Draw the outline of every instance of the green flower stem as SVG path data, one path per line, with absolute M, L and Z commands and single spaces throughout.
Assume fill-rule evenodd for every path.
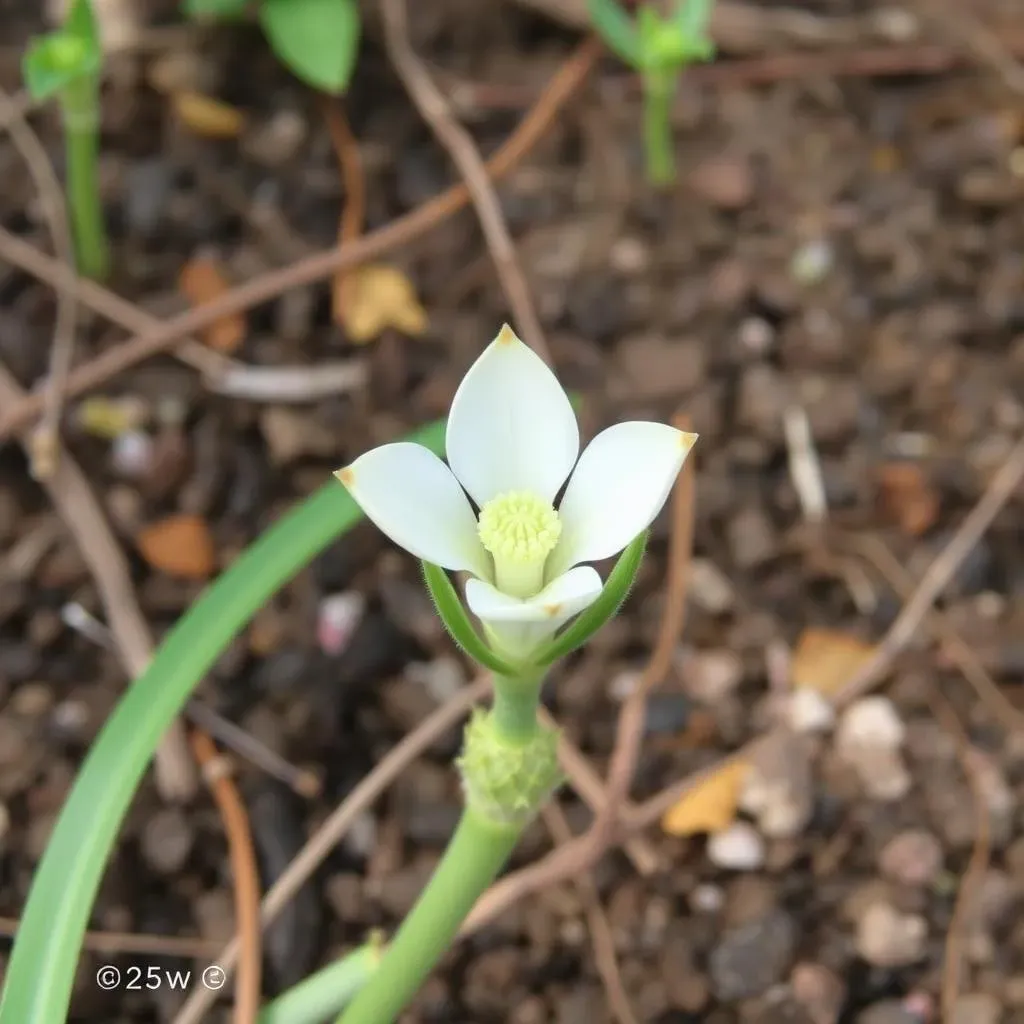
M 645 149 L 650 180 L 657 186 L 664 186 L 673 183 L 675 175 L 674 144 L 671 117 L 671 108 L 676 86 L 676 74 L 672 72 L 652 72 L 643 74 L 644 109 L 643 117 Z
M 495 730 L 509 743 L 522 744 L 530 742 L 538 732 L 537 716 L 543 675 L 539 674 L 535 677 L 513 679 L 495 676 L 494 681 L 492 713 Z
M 0 1007 L 0 1024 L 55 1024 L 66 1019 L 72 984 L 91 907 L 109 855 L 131 799 L 159 741 L 209 668 L 265 601 L 322 550 L 361 519 L 361 511 L 339 484 L 331 480 L 266 532 L 197 601 L 162 642 L 148 670 L 131 685 L 107 721 L 84 762 L 35 873 L 9 962 Z M 444 423 L 435 423 L 410 437 L 439 454 L 443 453 Z
M 478 898 L 495 879 L 510 855 L 522 831 L 522 826 L 491 821 L 469 807 L 464 812 L 441 861 L 426 887 L 385 953 L 381 966 L 338 1019 L 337 1024 L 389 1024 L 396 1019 L 456 937 L 458 929 Z
M 378 969 L 384 951 L 379 944 L 371 942 L 364 945 L 305 979 L 283 993 L 262 1009 L 256 1020 L 256 1024 L 319 1024 L 331 1018 L 347 1005 Z
M 98 97 L 99 81 L 98 76 L 88 75 L 73 80 L 61 91 L 61 104 L 65 128 L 67 190 L 78 268 L 83 275 L 99 280 L 104 279 L 109 272 L 110 258 L 98 179 L 99 123 Z

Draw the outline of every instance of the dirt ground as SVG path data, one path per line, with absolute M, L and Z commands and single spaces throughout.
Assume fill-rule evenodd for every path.
M 738 71 L 684 81 L 674 115 L 679 183 L 661 195 L 644 183 L 637 93 L 610 57 L 498 190 L 561 380 L 585 396 L 585 433 L 617 420 L 688 414 L 698 433 L 695 543 L 687 622 L 669 674 L 648 707 L 634 795 L 641 799 L 760 735 L 790 701 L 788 663 L 810 629 L 876 642 L 904 606 L 872 555 L 882 544 L 915 583 L 950 540 L 1024 433 L 1024 109 L 1011 77 L 970 52 L 957 70 L 838 77 L 795 69 L 758 83 Z M 763 804 L 748 803 L 724 841 L 647 832 L 659 869 L 643 879 L 622 852 L 609 853 L 594 871 L 635 1020 L 660 1024 L 923 1024 L 939 1020 L 942 985 L 956 985 L 947 1024 L 1024 1023 L 1024 743 L 1016 710 L 1024 677 L 1024 496 L 1019 485 L 942 592 L 943 641 L 920 622 L 872 701 L 773 753 Z M 352 456 L 443 414 L 464 369 L 510 314 L 473 211 L 464 210 L 384 258 L 411 279 L 430 323 L 419 338 L 391 329 L 363 347 L 332 321 L 328 283 L 305 286 L 250 310 L 238 360 L 265 366 L 356 359 L 369 369 L 360 388 L 296 406 L 211 394 L 194 368 L 161 355 L 92 390 L 140 426 L 101 430 L 80 398 L 67 402 L 64 438 L 94 484 L 130 561 L 140 607 L 159 637 L 204 586 L 152 567 L 136 543 L 145 526 L 181 513 L 209 531 L 218 568 Z M 345 196 L 321 101 L 279 68 L 251 26 L 204 33 L 157 30 L 162 4 L 138 49 L 115 59 L 105 96 L 101 176 L 117 265 L 109 288 L 160 319 L 186 308 L 177 281 L 186 261 L 213 256 L 235 284 L 334 244 Z M 388 750 L 468 676 L 434 623 L 413 562 L 364 525 L 333 546 L 262 611 L 201 686 L 199 698 L 294 764 L 319 772 L 323 791 L 309 800 L 239 761 L 265 887 L 278 877 L 310 832 Z M 16 917 L 78 763 L 126 684 L 115 654 L 65 621 L 69 602 L 105 617 L 88 568 L 14 443 L 0 444 L 0 913 Z M 94 911 L 94 930 L 205 939 L 194 957 L 84 952 L 71 1021 L 173 1021 L 181 992 L 103 993 L 93 979 L 102 962 L 201 969 L 233 930 L 231 881 L 221 823 L 208 795 L 169 807 L 148 778 L 134 802 Z M 449 834 L 461 805 L 450 763 L 459 736 L 452 730 L 365 815 L 267 934 L 265 993 L 269 997 L 408 910 Z M 612 1020 L 578 890 L 567 881 L 528 898 L 453 952 L 419 998 L 409 1020 L 581 1024 Z M 414 13 L 411 37 L 486 155 L 494 151 L 578 40 L 578 32 L 514 5 L 433 0 Z M 363 160 L 368 231 L 392 221 L 458 180 L 452 164 L 408 98 L 371 24 L 345 108 Z M 660 517 L 638 587 L 618 621 L 552 679 L 548 704 L 579 747 L 604 767 L 622 700 L 651 652 L 664 599 L 668 518 Z M 0 257 L 0 361 L 26 388 L 45 374 L 54 327 L 54 289 Z M 0 141 L 0 225 L 52 252 L 33 182 L 5 135 Z M 244 112 L 240 136 L 213 140 L 183 126 L 161 84 L 169 75 Z M 787 425 L 803 409 L 820 465 L 829 525 L 811 529 L 791 467 Z M 1 81 L 16 91 L 18 47 L 39 25 L 11 0 L 2 6 Z M 117 345 L 126 331 L 87 313 L 76 361 Z M 866 18 L 872 7 L 856 0 L 793 3 L 818 19 Z M 1005 700 L 967 684 L 951 628 Z M 329 633 L 338 594 L 359 616 L 350 638 Z M 56 165 L 62 148 L 54 116 L 31 117 Z M 518 867 L 551 847 L 539 824 L 515 854 Z M 954 907 L 974 851 L 975 900 L 955 921 Z M 572 828 L 583 831 L 590 814 L 570 791 L 561 800 Z M 942 22 L 927 37 L 954 49 L 971 35 Z M 935 695 L 946 698 L 971 744 L 965 751 Z M 1000 13 L 999 4 L 976 4 L 970 25 Z

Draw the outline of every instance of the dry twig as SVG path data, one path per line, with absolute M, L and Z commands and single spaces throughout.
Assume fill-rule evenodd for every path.
M 470 198 L 464 185 L 460 183 L 397 220 L 343 248 L 337 247 L 312 255 L 285 268 L 272 270 L 232 290 L 220 299 L 195 308 L 140 333 L 74 370 L 68 379 L 65 394 L 73 397 L 97 386 L 134 365 L 175 345 L 183 337 L 214 323 L 220 318 L 265 302 L 286 291 L 326 278 L 341 268 L 355 266 L 400 245 L 408 243 L 462 208 Z M 588 38 L 564 64 L 516 130 L 486 164 L 492 180 L 506 175 L 532 148 L 591 71 L 601 50 L 599 42 Z M 43 406 L 39 395 L 31 394 L 12 404 L 0 418 L 0 442 L 38 416 Z
M 574 883 L 583 903 L 587 918 L 596 965 L 606 991 L 610 1008 L 620 1024 L 639 1024 L 629 1002 L 619 969 L 611 926 L 601 904 L 599 893 L 592 877 L 587 873 L 575 878 Z M 550 802 L 542 808 L 542 817 L 556 845 L 571 841 L 572 833 L 563 813 L 555 802 Z
M 469 709 L 490 692 L 490 679 L 485 677 L 478 680 L 451 700 L 438 708 L 412 732 L 402 739 L 349 794 L 320 827 L 264 897 L 261 908 L 262 927 L 268 926 L 339 842 L 355 819 L 384 792 L 409 764 L 468 713 Z M 173 1024 L 198 1024 L 216 997 L 216 992 L 197 987 L 174 1019 Z M 238 961 L 240 941 L 237 936 L 216 956 L 216 963 L 230 976 Z
M 201 730 L 194 730 L 191 738 L 196 757 L 202 768 L 203 776 L 219 810 L 227 838 L 233 885 L 240 951 L 233 1014 L 234 1024 L 253 1024 L 259 1010 L 261 995 L 262 942 L 259 917 L 260 885 L 258 868 L 245 806 L 231 778 L 231 763 L 218 752 L 212 740 Z
M 56 322 L 50 358 L 50 370 L 44 395 L 44 421 L 27 442 L 33 476 L 42 481 L 51 477 L 56 468 L 60 447 L 59 431 L 63 390 L 70 370 L 74 347 L 76 310 L 74 294 L 69 291 L 58 289 Z M 43 146 L 25 119 L 19 104 L 4 91 L 0 89 L 0 115 L 15 147 L 23 158 L 36 186 L 57 254 L 69 266 L 73 266 L 74 258 L 71 235 L 66 215 L 63 191 Z
M 211 959 L 217 951 L 217 944 L 208 940 L 196 937 L 178 937 L 139 933 L 87 931 L 83 939 L 83 948 L 91 951 L 114 954 L 135 954 L 204 959 Z M 0 935 L 10 939 L 15 936 L 20 923 L 17 918 L 0 917 Z
M 551 357 L 529 288 L 485 165 L 469 133 L 454 120 L 443 95 L 434 83 L 422 62 L 416 57 L 408 37 L 406 0 L 383 0 L 381 8 L 384 20 L 386 42 L 390 57 L 414 103 L 450 156 L 460 173 L 476 210 L 484 237 L 505 295 L 523 340 L 550 365 Z

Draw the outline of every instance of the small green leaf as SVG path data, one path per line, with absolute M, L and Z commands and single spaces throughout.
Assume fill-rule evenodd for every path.
M 250 0 L 183 0 L 182 6 L 186 16 L 197 19 L 234 19 L 242 17 L 250 4 Z
M 475 630 L 447 574 L 442 568 L 424 561 L 422 565 L 427 586 L 442 621 L 457 644 L 478 663 L 500 675 L 511 677 L 518 677 L 522 670 L 504 659 L 490 648 Z
M 636 29 L 629 15 L 615 0 L 588 0 L 587 6 L 594 30 L 623 62 L 636 68 L 640 66 L 641 55 L 640 42 Z
M 84 77 L 97 75 L 100 69 L 102 56 L 98 47 L 91 46 L 88 40 L 62 30 L 31 41 L 23 57 L 22 70 L 26 88 L 33 100 L 42 101 L 65 89 L 68 85 Z
M 329 93 L 341 93 L 347 86 L 354 66 L 360 35 L 359 13 L 356 0 L 263 0 L 260 9 L 260 21 L 267 39 L 278 58 L 294 73 L 310 85 Z
M 72 3 L 61 30 L 87 43 L 99 53 L 101 43 L 98 23 L 95 17 L 91 0 L 76 0 Z
M 549 665 L 580 647 L 616 614 L 632 587 L 646 548 L 648 531 L 644 531 L 630 543 L 619 558 L 596 601 L 587 608 L 561 633 L 531 656 L 530 660 L 536 665 Z

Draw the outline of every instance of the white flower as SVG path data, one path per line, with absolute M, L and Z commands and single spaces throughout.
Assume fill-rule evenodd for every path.
M 598 434 L 579 457 L 579 430 L 571 404 L 551 370 L 506 325 L 468 371 L 454 398 L 447 425 L 446 446 L 449 466 L 418 443 L 398 442 L 372 449 L 336 475 L 368 517 L 397 544 L 429 563 L 470 574 L 465 593 L 467 604 L 504 648 L 524 654 L 593 602 L 603 587 L 597 571 L 584 564 L 620 553 L 658 515 L 697 436 L 660 423 L 634 421 L 615 425 Z M 572 473 L 556 511 L 555 497 Z

